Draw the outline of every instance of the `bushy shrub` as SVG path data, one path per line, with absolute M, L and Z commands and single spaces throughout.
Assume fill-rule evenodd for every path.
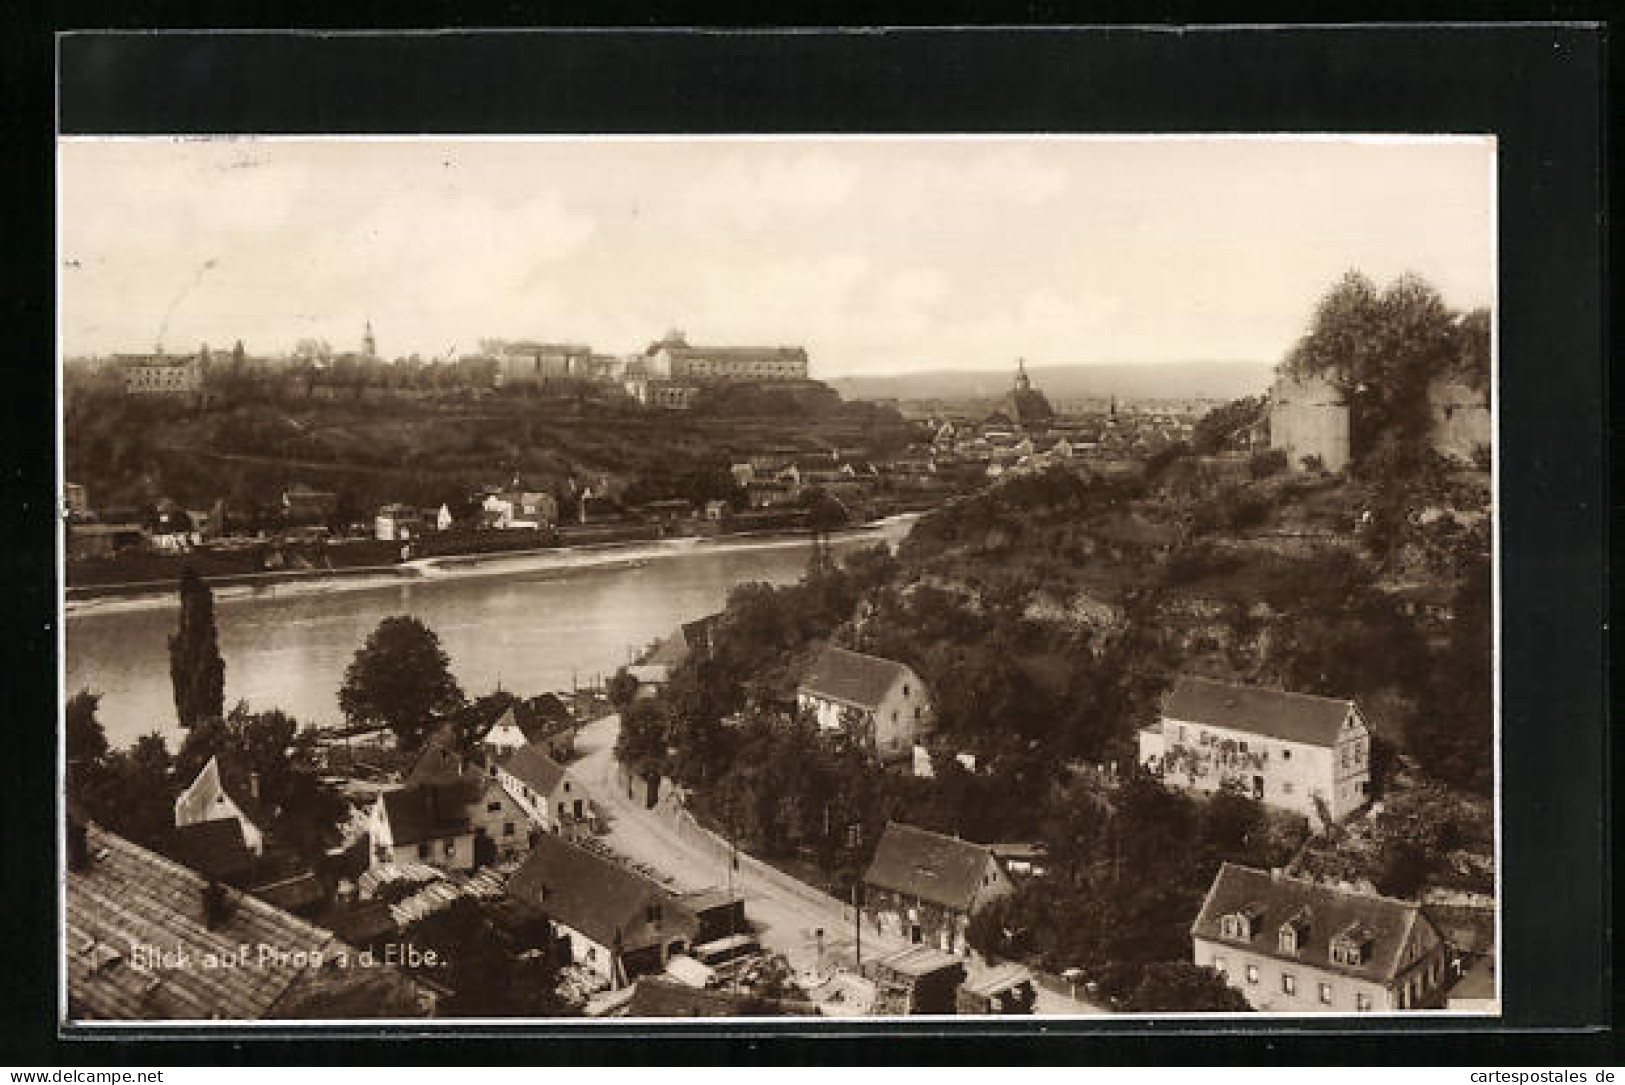
M 1248 466 L 1251 477 L 1255 479 L 1261 479 L 1285 473 L 1289 466 L 1287 452 L 1279 449 L 1272 449 L 1253 453 L 1249 459 Z

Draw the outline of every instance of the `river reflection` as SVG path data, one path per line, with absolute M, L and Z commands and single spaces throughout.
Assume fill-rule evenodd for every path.
M 734 540 L 688 546 L 638 550 L 635 563 L 539 568 L 493 564 L 472 575 L 448 575 L 385 585 L 238 598 L 217 592 L 216 611 L 228 706 L 242 698 L 257 708 L 279 707 L 305 722 L 338 722 L 337 692 L 349 660 L 383 616 L 412 613 L 438 633 L 464 691 L 474 696 L 501 687 L 526 696 L 595 681 L 627 661 L 631 652 L 685 622 L 720 609 L 733 585 L 751 581 L 790 583 L 805 569 L 811 543 L 806 540 Z M 112 745 L 125 747 L 143 732 L 160 731 L 175 749 L 179 741 L 168 669 L 167 639 L 176 626 L 176 606 L 112 604 L 69 615 L 66 625 L 66 691 L 89 688 L 103 693 L 99 715 Z M 842 535 L 833 542 L 838 553 L 902 538 L 910 522 L 898 519 L 867 533 Z

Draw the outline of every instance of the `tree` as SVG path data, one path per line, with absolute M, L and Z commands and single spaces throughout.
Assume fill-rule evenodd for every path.
M 436 634 L 413 616 L 401 615 L 384 618 L 349 664 L 339 695 L 339 705 L 350 723 L 380 724 L 392 729 L 403 748 L 415 748 L 430 729 L 434 716 L 460 708 L 465 698 L 449 667 L 449 660 Z
M 102 772 L 109 749 L 104 730 L 97 717 L 101 694 L 82 689 L 66 703 L 64 717 L 64 742 L 68 794 L 82 798 L 86 789 Z
M 1250 1012 L 1252 1008 L 1241 993 L 1227 983 L 1223 975 L 1213 969 L 1182 961 L 1150 963 L 1143 971 L 1140 982 L 1131 995 L 1125 1008 L 1131 1012 L 1183 1012 L 1204 1011 L 1227 1012 Z
M 1192 430 L 1191 445 L 1197 453 L 1206 455 L 1224 451 L 1239 451 L 1247 448 L 1249 434 L 1262 422 L 1266 414 L 1266 403 L 1263 396 L 1250 396 L 1241 398 L 1215 408 L 1197 420 Z
M 1436 290 L 1418 275 L 1403 274 L 1380 292 L 1368 278 L 1351 270 L 1321 299 L 1308 331 L 1287 356 L 1284 368 L 1293 375 L 1325 377 L 1344 394 L 1350 408 L 1350 444 L 1353 457 L 1360 464 L 1385 435 L 1409 445 L 1424 445 L 1430 420 L 1428 387 L 1435 377 L 1464 372 L 1474 381 L 1487 371 L 1487 358 L 1488 326 L 1487 313 L 1463 319 L 1446 305 Z
M 1405 741 L 1410 751 L 1429 774 L 1447 783 L 1489 794 L 1493 784 L 1493 728 L 1494 720 L 1493 619 L 1490 563 L 1487 555 L 1479 554 L 1466 561 L 1454 600 L 1454 616 L 1446 646 L 1428 671 L 1429 711 L 1420 714 L 1406 730 Z
M 224 662 L 219 653 L 211 591 L 191 566 L 183 570 L 179 591 L 181 605 L 178 631 L 169 638 L 170 670 L 178 721 L 183 728 L 190 729 L 200 721 L 221 718 L 224 706 Z
M 155 732 L 140 737 L 131 749 L 114 753 L 107 759 L 105 772 L 83 798 L 92 817 L 105 827 L 138 843 L 151 846 L 173 827 L 173 796 L 171 788 L 170 757 L 163 738 Z
M 622 666 L 613 674 L 606 684 L 606 690 L 609 701 L 618 711 L 624 712 L 631 703 L 639 688 L 638 679 Z

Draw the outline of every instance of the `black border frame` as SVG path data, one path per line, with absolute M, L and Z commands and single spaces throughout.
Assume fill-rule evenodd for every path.
M 1607 808 L 1606 529 L 1603 194 L 1606 38 L 1598 24 L 1533 25 L 1027 28 L 745 31 L 623 30 L 416 34 L 107 33 L 7 39 L 0 85 L 43 98 L 44 115 L 5 117 L 14 164 L 52 193 L 52 112 L 65 134 L 478 132 L 1359 131 L 1493 133 L 1499 138 L 1503 747 L 1504 967 L 1508 1016 L 1500 1023 L 1432 1020 L 1390 1024 L 1122 1022 L 1109 1038 L 1095 1025 L 821 1027 L 815 1037 L 777 1026 L 520 1027 L 414 1040 L 407 1029 L 362 1049 L 332 1033 L 286 1040 L 246 1031 L 172 1043 L 157 1033 L 56 1037 L 56 836 L 39 812 L 55 807 L 53 732 L 39 721 L 55 720 L 55 629 L 53 385 L 36 354 L 54 341 L 53 266 L 42 259 L 44 294 L 8 294 L 8 306 L 27 326 L 11 399 L 8 553 L 14 580 L 12 642 L 30 662 L 14 701 L 13 758 L 29 767 L 6 797 L 6 859 L 26 859 L 25 913 L 5 929 L 6 970 L 35 989 L 7 1017 L 5 1050 L 27 1060 L 206 1062 L 485 1060 L 495 1035 L 518 1060 L 677 1058 L 748 1062 L 862 1057 L 864 1061 L 981 1059 L 1170 1061 L 1297 1056 L 1385 1062 L 1455 1051 L 1455 1061 L 1507 1061 L 1516 1052 L 1612 1057 L 1611 826 Z M 53 252 L 51 200 L 29 211 L 45 254 Z

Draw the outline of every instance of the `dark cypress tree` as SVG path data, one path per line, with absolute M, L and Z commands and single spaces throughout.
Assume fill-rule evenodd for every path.
M 178 721 L 182 727 L 189 729 L 201 721 L 222 718 L 224 695 L 224 663 L 218 649 L 211 590 L 189 565 L 183 572 L 180 585 L 180 622 L 177 632 L 169 640 L 170 668 Z

